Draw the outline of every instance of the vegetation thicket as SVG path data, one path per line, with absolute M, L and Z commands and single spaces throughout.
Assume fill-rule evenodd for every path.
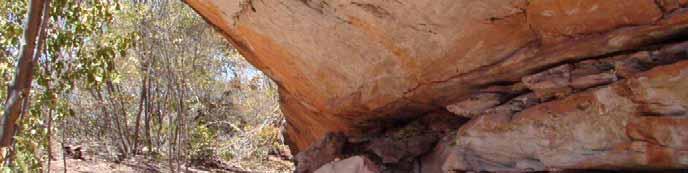
M 62 148 L 79 144 L 95 157 L 117 162 L 137 157 L 160 162 L 175 172 L 190 166 L 218 162 L 243 170 L 275 172 L 290 171 L 293 166 L 288 162 L 268 158 L 283 157 L 285 161 L 289 155 L 280 134 L 284 120 L 281 116 L 275 84 L 245 61 L 219 34 L 191 9 L 181 2 L 160 0 L 136 0 L 130 1 L 108 0 L 2 0 L 0 6 L 0 100 L 4 101 L 0 109 L 3 113 L 0 147 L 3 172 L 47 172 L 52 162 L 63 162 Z

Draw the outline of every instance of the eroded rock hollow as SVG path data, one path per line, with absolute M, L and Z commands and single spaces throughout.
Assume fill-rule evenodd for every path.
M 286 136 L 297 156 L 297 172 L 395 172 L 526 171 L 603 170 L 674 170 L 688 168 L 688 35 L 688 1 L 680 0 L 185 0 L 189 5 L 219 29 L 248 60 L 279 84 L 282 110 L 287 119 Z

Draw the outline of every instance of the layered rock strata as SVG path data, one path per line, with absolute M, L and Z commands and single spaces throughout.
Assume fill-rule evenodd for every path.
M 462 101 L 446 106 L 450 112 L 429 114 L 408 122 L 383 122 L 383 124 L 403 124 L 396 127 L 375 126 L 386 128 L 372 131 L 366 136 L 354 136 L 338 137 L 342 142 L 332 160 L 344 159 L 351 156 L 371 158 L 373 162 L 365 165 L 375 165 L 379 172 L 424 172 L 428 173 L 462 171 L 517 172 L 579 170 L 583 169 L 602 170 L 671 170 L 688 168 L 688 114 L 688 41 L 648 47 L 641 50 L 563 64 L 523 77 L 522 81 L 509 85 L 497 85 L 488 87 Z M 297 159 L 298 163 L 314 163 L 308 159 Z M 317 152 L 322 149 L 310 149 L 301 154 Z M 456 111 L 459 106 L 473 109 Z M 318 148 L 331 141 L 312 146 Z M 329 161 L 318 161 L 322 164 L 308 166 L 320 166 Z M 305 168 L 296 172 L 308 172 Z
M 512 171 L 535 171 L 573 169 L 680 169 L 688 167 L 688 109 L 688 43 L 680 43 L 652 51 L 644 51 L 602 59 L 589 60 L 560 66 L 534 75 L 523 78 L 524 83 L 544 75 L 555 75 L 539 81 L 540 85 L 528 85 L 533 92 L 521 95 L 501 105 L 485 111 L 461 127 L 450 148 L 439 152 L 453 152 L 446 156 L 442 167 L 443 171 L 457 170 Z M 640 72 L 657 65 L 659 66 L 645 72 Z M 583 82 L 588 87 L 576 87 Z M 537 93 L 549 93 L 543 95 Z

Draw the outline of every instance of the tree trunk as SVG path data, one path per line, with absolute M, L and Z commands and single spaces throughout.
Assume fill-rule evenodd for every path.
M 61 139 L 62 137 L 61 147 L 63 151 L 62 155 L 63 167 L 63 172 L 66 173 L 68 172 L 68 166 L 66 160 L 66 156 L 65 145 L 66 139 L 65 126 L 64 121 L 62 121 L 62 132 Z
M 50 109 L 47 118 L 47 139 L 48 165 L 48 169 L 49 171 L 50 162 L 51 160 L 55 160 L 56 159 L 53 153 L 53 149 L 52 137 L 52 117 L 53 111 L 54 110 Z
M 139 131 L 141 120 L 141 114 L 145 113 L 144 109 L 144 105 L 146 100 L 147 94 L 146 90 L 147 86 L 147 74 L 143 73 L 142 74 L 142 78 L 141 82 L 142 82 L 141 92 L 138 112 L 136 116 L 134 132 L 133 141 L 133 149 L 132 151 L 135 156 L 137 154 L 138 146 Z
M 117 138 L 119 139 L 121 146 L 122 151 L 125 157 L 126 157 L 126 155 L 129 151 L 129 147 L 128 143 L 125 138 L 126 138 L 122 130 L 123 130 L 118 117 L 115 115 L 110 114 L 110 113 L 104 105 L 104 99 L 100 91 L 101 90 L 99 90 L 95 92 L 97 98 L 102 107 L 101 108 L 103 112 L 103 114 L 107 117 L 109 117 L 110 121 L 114 122 Z M 114 106 L 114 102 L 110 104 L 113 105 L 113 113 L 115 109 Z M 108 93 L 111 94 L 113 93 Z
M 148 148 L 148 152 L 152 151 L 152 143 L 150 127 L 151 122 L 151 113 L 153 110 L 151 106 L 151 87 L 152 83 L 151 82 L 151 78 L 147 78 L 147 85 L 145 89 L 147 94 L 145 100 L 145 109 L 146 107 L 144 114 L 144 131 L 146 138 L 146 144 Z M 147 75 L 150 75 L 150 67 L 147 72 Z
M 114 97 L 111 101 L 113 106 L 113 109 L 117 109 L 115 111 L 119 110 L 122 118 L 120 124 L 120 128 L 122 129 L 122 133 L 125 138 L 124 139 L 129 147 L 129 151 L 131 152 L 131 149 L 132 143 L 130 138 L 131 136 L 129 132 L 127 112 L 125 108 L 124 98 L 122 98 L 121 93 L 121 86 L 117 85 L 116 85 L 109 80 L 106 81 L 106 86 L 107 86 L 111 97 Z M 116 121 L 120 121 L 119 117 Z M 118 117 L 120 116 L 116 116 L 114 117 Z
M 34 57 L 37 37 L 42 28 L 41 23 L 44 12 L 50 1 L 42 0 L 31 0 L 28 14 L 29 14 L 26 28 L 24 34 L 25 43 L 22 45 L 20 58 L 17 67 L 17 71 L 13 82 L 8 91 L 8 96 L 5 105 L 5 109 L 2 120 L 0 120 L 0 124 L 2 127 L 0 130 L 0 147 L 9 147 L 16 127 L 16 121 L 21 113 L 23 100 L 27 98 L 30 93 L 30 89 L 33 76 L 33 69 L 35 65 Z

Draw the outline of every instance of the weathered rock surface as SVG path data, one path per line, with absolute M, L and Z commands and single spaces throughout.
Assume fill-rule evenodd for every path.
M 559 64 L 632 49 L 673 38 L 688 27 L 688 16 L 683 8 L 686 3 L 681 0 L 459 0 L 240 0 L 185 0 L 211 23 L 217 26 L 247 59 L 279 83 L 283 109 L 288 121 L 288 136 L 296 150 L 303 150 L 329 132 L 339 131 L 351 135 L 364 133 L 366 128 L 357 124 L 374 119 L 397 118 L 410 118 L 421 115 L 425 112 L 442 108 L 472 95 L 490 85 L 520 81 L 522 77 Z M 593 76 L 575 85 L 585 85 L 609 80 L 606 76 Z
M 313 173 L 379 173 L 381 168 L 369 159 L 363 156 L 355 156 L 346 159 L 326 164 Z
M 688 167 L 688 82 L 688 61 L 683 61 L 671 65 L 661 66 L 607 86 L 575 94 L 562 99 L 536 105 L 515 114 L 490 114 L 476 118 L 460 128 L 454 146 L 446 152 L 452 152 L 445 161 L 443 167 L 444 171 L 455 170 L 518 171 L 536 171 L 570 169 L 679 169 Z
M 298 153 L 295 157 L 295 159 L 297 162 L 295 172 L 298 173 L 309 173 L 314 171 L 320 167 L 325 164 L 341 157 L 344 155 L 343 150 L 345 144 L 347 139 L 343 135 L 335 133 L 331 133 L 317 143 L 309 147 L 306 151 Z
M 452 104 L 447 106 L 447 110 L 458 115 L 467 117 L 471 117 L 476 116 L 489 108 L 495 107 L 500 104 L 505 100 L 505 96 L 501 94 L 495 93 L 479 93 L 481 94 L 476 94 L 460 102 Z

